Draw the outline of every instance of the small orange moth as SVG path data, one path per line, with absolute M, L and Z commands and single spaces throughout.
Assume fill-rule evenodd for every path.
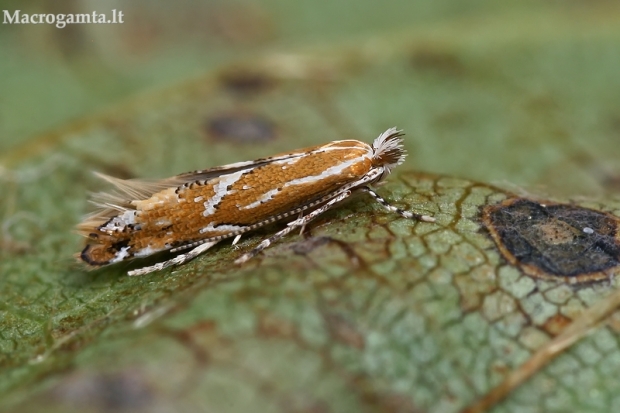
M 242 234 L 274 222 L 296 216 L 285 227 L 236 260 L 238 264 L 245 262 L 296 228 L 303 228 L 315 218 L 355 192 L 367 192 L 385 208 L 406 218 L 434 223 L 434 218 L 402 210 L 391 205 L 368 186 L 380 182 L 397 166 L 403 163 L 406 156 L 399 129 L 390 128 L 375 139 L 372 145 L 356 140 L 341 140 L 252 161 L 234 163 L 209 169 L 191 172 L 154 182 L 138 180 L 124 180 L 97 174 L 116 187 L 114 192 L 94 194 L 91 201 L 98 209 L 83 220 L 76 230 L 88 240 L 79 257 L 82 261 L 91 266 L 98 267 L 130 259 L 149 256 L 160 251 L 190 251 L 154 265 L 129 271 L 128 275 L 141 275 L 184 263 L 203 253 L 223 239 L 234 237 L 233 246 L 238 242 Z

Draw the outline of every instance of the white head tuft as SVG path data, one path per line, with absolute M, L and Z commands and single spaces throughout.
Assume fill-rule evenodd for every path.
M 393 127 L 382 133 L 372 144 L 373 150 L 373 165 L 377 167 L 383 167 L 385 171 L 384 176 L 390 173 L 393 168 L 403 163 L 407 154 L 404 148 L 401 136 L 403 136 L 402 130 Z

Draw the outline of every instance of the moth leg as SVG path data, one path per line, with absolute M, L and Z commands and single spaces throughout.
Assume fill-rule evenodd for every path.
M 319 215 L 327 211 L 337 203 L 343 200 L 351 195 L 351 191 L 345 191 L 315 210 L 300 218 L 287 224 L 287 227 L 278 232 L 272 236 L 263 240 L 259 245 L 247 253 L 243 255 L 234 262 L 237 264 L 242 264 L 255 256 L 263 250 L 292 231 L 297 227 L 306 225 Z
M 403 210 L 394 206 L 390 204 L 383 198 L 374 191 L 368 187 L 362 187 L 358 190 L 366 192 L 372 196 L 375 200 L 385 208 L 390 211 L 396 213 L 405 218 L 411 219 L 415 219 L 420 221 L 429 222 L 436 222 L 435 218 L 425 215 L 416 214 L 408 211 Z
M 303 224 L 301 227 L 299 235 L 302 236 L 304 232 L 306 227 L 306 224 Z M 303 217 L 303 211 L 299 213 L 298 220 L 302 219 Z
M 220 241 L 213 241 L 211 242 L 206 242 L 199 245 L 187 253 L 179 255 L 169 260 L 162 262 L 156 264 L 151 266 L 145 267 L 139 269 L 128 271 L 128 276 L 133 276 L 144 275 L 153 272 L 158 271 L 171 266 L 178 265 L 182 264 L 196 257 L 204 252 Z
M 238 251 L 239 247 L 237 244 L 241 238 L 243 234 L 239 234 L 233 239 L 232 244 L 233 248 Z
M 194 248 L 206 242 L 205 240 L 199 240 L 201 241 L 197 241 L 182 245 L 179 246 L 171 249 L 170 252 L 173 253 L 184 250 Z

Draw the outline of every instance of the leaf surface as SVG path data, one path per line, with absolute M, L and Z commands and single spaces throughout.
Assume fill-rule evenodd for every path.
M 480 399 L 592 308 L 617 293 L 617 279 L 576 286 L 559 281 L 534 279 L 506 261 L 482 225 L 482 209 L 516 196 L 570 203 L 620 216 L 618 189 L 618 139 L 620 11 L 614 3 L 599 2 L 561 7 L 474 7 L 470 13 L 438 13 L 427 21 L 368 29 L 328 30 L 306 46 L 262 52 L 166 89 L 138 95 L 89 117 L 39 135 L 23 144 L 13 144 L 0 154 L 0 211 L 3 225 L 0 268 L 0 406 L 7 411 L 204 410 L 234 412 L 258 411 L 307 412 L 348 411 L 457 412 Z M 81 246 L 72 229 L 86 209 L 86 193 L 105 188 L 89 171 L 94 170 L 121 177 L 165 177 L 186 171 L 255 158 L 331 140 L 353 138 L 370 142 L 377 134 L 394 125 L 405 130 L 409 158 L 378 192 L 401 208 L 437 217 L 437 224 L 412 222 L 388 213 L 363 195 L 317 219 L 304 236 L 290 235 L 241 268 L 232 261 L 278 226 L 244 237 L 237 251 L 226 243 L 182 267 L 132 279 L 124 274 L 133 265 L 119 265 L 87 273 L 70 258 Z M 611 310 L 588 321 L 574 344 L 539 370 L 492 411 L 614 411 L 619 408 L 620 314 Z M 289 21 L 280 30 L 293 30 Z

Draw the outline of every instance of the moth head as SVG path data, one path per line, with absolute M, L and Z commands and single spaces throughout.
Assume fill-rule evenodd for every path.
M 383 167 L 384 171 L 381 180 L 391 172 L 393 168 L 403 163 L 407 154 L 404 148 L 402 138 L 403 134 L 402 131 L 394 127 L 389 129 L 384 132 L 377 138 L 375 140 L 372 145 L 373 150 L 372 163 L 374 167 Z

